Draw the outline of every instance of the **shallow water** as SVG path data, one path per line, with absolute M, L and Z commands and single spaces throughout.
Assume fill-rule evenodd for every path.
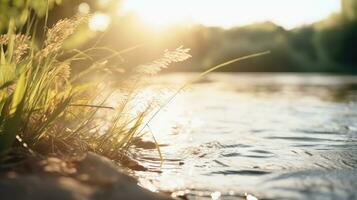
M 150 123 L 150 127 L 159 143 L 163 144 L 161 150 L 165 158 L 162 164 L 156 150 L 142 150 L 139 161 L 150 170 L 136 173 L 140 180 L 141 185 L 155 191 L 171 191 L 174 195 L 192 199 L 357 199 L 357 77 L 349 76 L 307 75 L 281 74 L 231 74 L 218 73 L 210 75 L 202 81 L 193 85 L 179 96 Z M 166 86 L 180 85 L 194 74 L 172 74 L 163 76 L 158 82 Z

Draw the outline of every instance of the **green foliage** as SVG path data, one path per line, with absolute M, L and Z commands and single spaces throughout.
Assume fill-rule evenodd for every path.
M 21 140 L 25 141 L 27 145 L 33 146 L 44 134 L 56 119 L 63 114 L 64 110 L 68 106 L 73 95 L 71 86 L 65 83 L 66 78 L 62 74 L 64 69 L 58 70 L 55 63 L 59 63 L 58 58 L 60 54 L 57 50 L 52 47 L 56 46 L 56 42 L 60 43 L 63 41 L 50 41 L 40 50 L 32 46 L 33 42 L 29 36 L 14 33 L 15 27 L 13 20 L 10 20 L 9 31 L 6 35 L 0 35 L 0 42 L 1 51 L 0 62 L 0 84 L 1 88 L 0 95 L 1 108 L 0 133 L 0 154 L 5 154 L 11 149 L 16 137 L 22 138 Z M 39 120 L 39 123 L 35 123 L 34 120 Z M 28 132 L 30 127 L 32 133 Z
M 342 13 L 336 14 L 331 16 L 327 19 L 321 22 L 314 25 L 315 31 L 315 35 L 313 36 L 314 42 L 318 56 L 321 62 L 327 65 L 335 65 L 336 70 L 344 71 L 357 72 L 357 60 L 354 49 L 357 44 L 357 40 L 355 36 L 357 33 L 357 0 L 342 0 Z
M 16 25 L 19 26 L 24 24 L 29 16 L 30 12 L 28 11 L 32 10 L 37 16 L 42 17 L 46 15 L 47 10 L 51 9 L 54 5 L 59 4 L 63 1 L 61 0 L 0 0 L 0 33 L 5 30 L 6 30 L 8 23 L 10 19 L 14 19 Z
M 342 14 L 345 19 L 353 21 L 357 20 L 357 1 L 355 0 L 342 0 Z

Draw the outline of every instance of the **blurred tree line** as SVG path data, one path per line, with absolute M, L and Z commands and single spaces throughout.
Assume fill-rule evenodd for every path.
M 326 19 L 311 25 L 296 28 L 292 30 L 287 30 L 270 22 L 263 22 L 241 27 L 236 27 L 229 29 L 224 29 L 217 27 L 208 27 L 200 25 L 179 25 L 160 32 L 154 30 L 144 24 L 134 15 L 117 15 L 118 0 L 108 0 L 106 5 L 98 4 L 99 0 L 64 0 L 60 6 L 55 3 L 61 3 L 57 0 L 50 0 L 49 6 L 54 7 L 49 14 L 49 25 L 62 17 L 73 16 L 77 12 L 79 3 L 85 2 L 90 6 L 91 12 L 100 11 L 112 16 L 111 27 L 104 33 L 94 34 L 87 31 L 81 33 L 80 47 L 84 49 L 90 47 L 94 43 L 118 50 L 138 45 L 143 45 L 133 51 L 125 54 L 121 57 L 112 59 L 111 62 L 122 67 L 129 67 L 152 60 L 162 54 L 163 50 L 175 48 L 181 45 L 192 49 L 193 58 L 180 66 L 168 69 L 176 71 L 201 71 L 213 65 L 241 56 L 262 51 L 272 50 L 270 55 L 250 60 L 225 68 L 226 71 L 267 72 L 316 72 L 357 73 L 357 57 L 354 49 L 357 45 L 357 0 L 341 0 L 342 9 L 340 13 L 335 13 Z M 39 2 L 48 0 L 0 0 L 0 25 L 4 24 L 10 15 L 22 14 L 12 7 L 20 5 L 13 2 Z M 43 4 L 30 4 L 40 15 L 44 16 Z

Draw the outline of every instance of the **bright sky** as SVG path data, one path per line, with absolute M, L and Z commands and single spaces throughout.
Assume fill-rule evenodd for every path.
M 125 0 L 122 7 L 125 11 L 134 12 L 147 23 L 154 26 L 160 27 L 182 22 L 190 22 L 199 23 L 210 26 L 232 27 L 232 26 L 249 24 L 254 22 L 271 21 L 287 28 L 292 28 L 300 25 L 307 24 L 317 21 L 326 17 L 332 13 L 340 10 L 340 0 Z

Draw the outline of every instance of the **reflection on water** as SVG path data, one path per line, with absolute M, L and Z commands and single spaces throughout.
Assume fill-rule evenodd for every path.
M 218 74 L 212 74 L 205 80 L 194 85 L 175 99 L 150 125 L 159 143 L 165 144 L 160 148 L 166 159 L 161 163 L 155 150 L 143 150 L 139 161 L 150 170 L 145 172 L 136 172 L 143 186 L 153 190 L 172 191 L 175 196 L 184 196 L 189 199 L 321 199 L 357 199 L 357 77 L 347 77 L 308 75 L 295 75 L 283 74 L 277 75 L 261 74 L 257 75 L 247 74 Z M 158 82 L 164 85 L 180 85 L 193 74 L 176 74 L 163 76 Z

